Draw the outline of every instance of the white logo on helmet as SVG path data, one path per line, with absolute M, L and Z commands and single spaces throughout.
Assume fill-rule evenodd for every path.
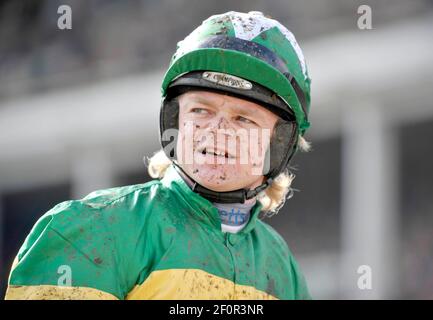
M 231 75 L 223 73 L 206 71 L 202 73 L 202 78 L 208 81 L 221 85 L 238 89 L 247 90 L 251 90 L 252 88 L 252 83 L 244 79 Z
M 298 57 L 303 74 L 306 78 L 306 62 L 303 53 L 294 36 L 287 28 L 277 21 L 273 19 L 264 16 L 263 13 L 256 11 L 252 11 L 248 13 L 243 13 L 231 11 L 228 14 L 233 25 L 236 37 L 241 39 L 250 41 L 262 33 L 272 28 L 277 27 L 280 31 L 292 45 Z

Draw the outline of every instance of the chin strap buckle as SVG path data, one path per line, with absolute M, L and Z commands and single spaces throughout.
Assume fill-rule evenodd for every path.
M 272 184 L 273 180 L 272 178 L 268 178 L 264 183 L 252 190 L 248 190 L 246 193 L 246 199 L 250 199 L 256 196 L 267 188 Z

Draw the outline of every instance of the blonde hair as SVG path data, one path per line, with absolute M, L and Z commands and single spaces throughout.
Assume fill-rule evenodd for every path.
M 257 199 L 263 205 L 262 212 L 265 212 L 265 215 L 269 217 L 277 213 L 285 203 L 286 199 L 290 199 L 293 195 L 293 190 L 291 186 L 294 179 L 295 175 L 286 169 L 275 178 L 270 186 L 258 194 Z M 154 154 L 154 155 L 147 159 L 148 172 L 151 177 L 155 179 L 159 179 L 163 178 L 167 169 L 173 162 L 165 155 L 164 150 L 160 150 Z M 311 143 L 299 134 L 298 145 L 298 149 L 304 152 L 307 152 L 311 150 Z

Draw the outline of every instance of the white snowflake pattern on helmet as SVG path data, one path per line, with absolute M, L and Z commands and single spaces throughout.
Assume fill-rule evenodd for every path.
M 262 12 L 257 11 L 253 11 L 246 13 L 232 11 L 227 13 L 230 18 L 235 31 L 235 36 L 241 39 L 250 41 L 262 33 L 272 28 L 277 27 L 280 31 L 292 45 L 298 57 L 304 77 L 307 78 L 306 62 L 302 51 L 294 35 L 285 27 L 282 24 L 275 20 L 264 16 Z

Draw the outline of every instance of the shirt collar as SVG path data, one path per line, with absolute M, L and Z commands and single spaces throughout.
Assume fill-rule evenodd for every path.
M 218 229 L 221 230 L 221 222 L 217 208 L 213 204 L 213 203 L 194 192 L 192 190 L 176 170 L 172 163 L 167 169 L 164 176 L 161 180 L 162 184 L 167 188 L 177 193 L 180 197 L 183 204 L 190 207 L 192 215 L 197 219 Z M 250 214 L 250 218 L 247 224 L 239 233 L 240 234 L 249 232 L 254 228 L 260 213 L 263 206 L 258 200 L 251 210 Z

